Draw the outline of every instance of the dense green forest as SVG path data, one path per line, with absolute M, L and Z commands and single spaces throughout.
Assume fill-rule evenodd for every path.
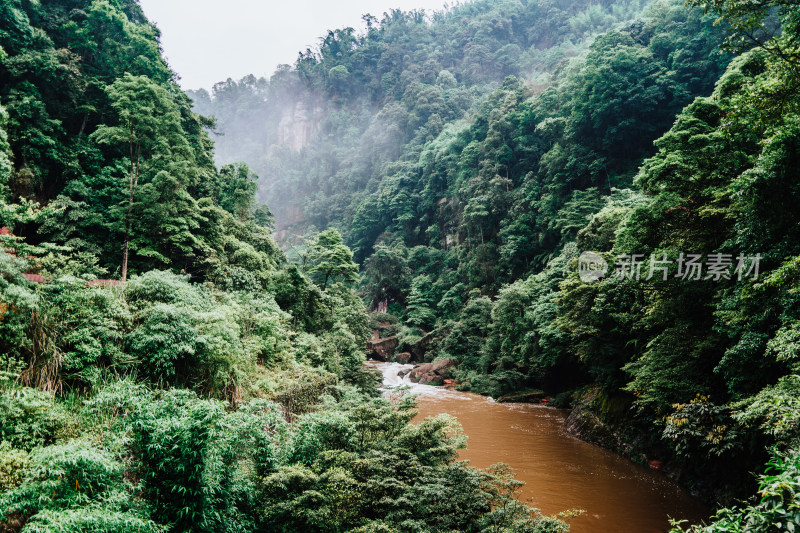
M 773 532 L 800 528 L 800 227 L 798 221 L 800 150 L 800 7 L 795 0 L 654 0 L 475 0 L 435 14 L 396 11 L 363 19 L 365 30 L 337 29 L 267 80 L 250 77 L 183 94 L 161 53 L 159 34 L 134 0 L 5 0 L 0 12 L 0 532 L 305 531 L 567 531 L 567 525 L 515 500 L 518 484 L 505 466 L 477 470 L 456 459 L 464 440 L 456 421 L 444 415 L 412 425 L 414 399 L 385 399 L 376 391 L 379 377 L 364 368 L 365 341 L 374 328 L 398 338 L 398 351 L 457 361 L 459 387 L 495 397 L 541 389 L 581 418 L 584 436 L 635 458 L 658 458 L 675 478 L 724 508 L 696 532 Z M 580 255 L 589 250 L 605 260 L 611 270 L 599 281 L 581 279 Z
M 373 317 L 385 334 L 399 337 L 399 352 L 424 353 L 425 360 L 456 358 L 461 388 L 496 396 L 541 388 L 582 412 L 590 429 L 585 436 L 635 457 L 661 458 L 675 477 L 716 502 L 731 505 L 707 531 L 791 531 L 800 524 L 797 512 L 799 415 L 798 222 L 800 6 L 792 0 L 657 1 L 653 2 L 472 2 L 428 18 L 419 13 L 389 12 L 380 21 L 366 16 L 363 34 L 347 28 L 329 32 L 318 49 L 301 53 L 295 65 L 282 67 L 268 80 L 251 77 L 190 93 L 200 114 L 215 116 L 220 162 L 246 160 L 260 177 L 259 194 L 274 209 L 277 239 L 295 255 L 304 254 L 303 237 L 333 224 L 343 236 L 363 270 L 359 291 L 370 310 L 389 310 Z M 609 275 L 593 284 L 579 278 L 579 255 L 595 251 L 610 265 Z M 756 492 L 759 481 L 752 475 L 770 465 L 754 502 L 736 503 Z M 709 269 L 687 274 L 693 256 Z
M 393 532 L 408 531 L 566 531 L 567 525 L 515 500 L 518 483 L 504 466 L 479 471 L 455 459 L 465 442 L 456 421 L 443 415 L 410 425 L 416 411 L 413 399 L 386 400 L 377 393 L 378 377 L 363 368 L 369 316 L 355 289 L 359 269 L 336 229 L 315 235 L 299 263 L 289 262 L 271 236 L 272 213 L 256 202 L 256 177 L 243 163 L 215 168 L 212 142 L 205 131 L 212 123 L 194 112 L 161 54 L 158 30 L 146 20 L 136 0 L 6 1 L 0 3 L 0 376 L 0 532 L 327 531 Z

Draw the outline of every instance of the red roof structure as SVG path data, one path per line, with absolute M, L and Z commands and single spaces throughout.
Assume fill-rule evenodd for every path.
M 85 284 L 89 287 L 93 287 L 110 288 L 120 286 L 124 284 L 121 280 L 105 279 L 94 279 L 89 281 Z

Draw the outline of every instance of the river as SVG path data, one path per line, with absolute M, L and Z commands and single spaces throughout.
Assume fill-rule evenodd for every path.
M 507 463 L 514 469 L 517 479 L 526 483 L 521 490 L 521 499 L 548 515 L 571 509 L 583 509 L 586 513 L 569 521 L 572 533 L 662 533 L 669 530 L 668 517 L 687 519 L 695 523 L 708 516 L 708 510 L 687 492 L 660 473 L 635 464 L 611 452 L 571 436 L 563 429 L 567 411 L 537 405 L 500 403 L 479 395 L 424 385 L 412 384 L 399 377 L 398 372 L 414 366 L 395 363 L 369 363 L 384 374 L 384 388 L 409 387 L 409 392 L 418 396 L 419 419 L 444 413 L 451 414 L 459 420 L 468 438 L 467 448 L 460 453 L 460 458 L 469 460 L 472 466 L 483 468 L 499 462 Z

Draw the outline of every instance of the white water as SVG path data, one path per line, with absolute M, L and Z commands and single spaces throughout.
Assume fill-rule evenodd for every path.
M 415 396 L 430 398 L 435 397 L 439 398 L 446 397 L 464 399 L 469 399 L 464 394 L 454 390 L 443 387 L 433 386 L 415 383 L 410 380 L 410 374 L 406 373 L 402 378 L 399 374 L 404 371 L 411 371 L 416 365 L 410 364 L 368 362 L 367 365 L 380 371 L 383 376 L 383 380 L 381 390 L 385 392 L 397 392 L 417 395 Z M 493 401 L 487 397 L 486 400 Z

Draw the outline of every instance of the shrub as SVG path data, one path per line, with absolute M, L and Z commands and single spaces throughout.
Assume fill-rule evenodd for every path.
M 273 377 L 277 378 L 277 383 L 272 384 L 273 390 L 270 398 L 281 404 L 288 416 L 299 415 L 309 412 L 318 404 L 324 395 L 332 393 L 337 382 L 336 376 L 325 371 L 312 369 L 304 369 L 299 371 L 283 373 Z
M 291 318 L 289 314 L 283 312 L 271 296 L 263 294 L 255 294 L 237 293 L 233 296 L 237 304 L 237 313 L 236 320 L 241 328 L 242 341 L 246 351 L 254 353 L 262 364 L 266 366 L 272 366 L 278 363 L 287 362 L 290 357 L 287 326 Z
M 228 448 L 238 450 L 241 455 L 250 454 L 254 467 L 255 474 L 260 477 L 268 474 L 276 469 L 278 465 L 285 461 L 290 438 L 290 428 L 283 415 L 283 409 L 276 403 L 261 399 L 257 399 L 242 405 L 238 411 L 227 414 L 221 426 L 221 440 L 227 441 Z
M 4 251 L 2 245 L 6 241 L 0 240 L 0 382 L 15 380 L 24 366 L 24 354 L 26 349 L 30 347 L 31 342 L 28 336 L 28 327 L 32 313 L 39 308 L 39 296 L 29 287 L 30 283 L 22 276 L 20 268 L 24 268 L 25 262 L 16 260 Z
M 103 288 L 86 288 L 84 280 L 62 279 L 47 286 L 44 296 L 48 310 L 46 327 L 58 354 L 58 380 L 65 382 L 67 386 L 78 387 L 95 386 L 101 378 L 102 369 L 109 367 L 126 367 L 132 362 L 124 352 L 123 340 L 131 319 L 130 312 L 119 290 Z
M 297 424 L 289 456 L 290 462 L 311 463 L 322 452 L 329 450 L 355 450 L 356 432 L 354 425 L 347 417 L 340 413 L 311 413 L 300 418 Z
M 29 454 L 25 451 L 13 448 L 7 441 L 0 443 L 0 494 L 7 492 L 19 486 L 23 480 L 23 472 L 29 461 Z
M 791 532 L 800 530 L 800 470 L 800 451 L 795 449 L 787 453 L 775 453 L 767 465 L 766 472 L 760 477 L 759 500 L 752 505 L 742 508 L 735 507 L 722 509 L 716 513 L 714 522 L 708 525 L 695 526 L 689 529 L 687 533 L 764 533 Z M 683 528 L 675 527 L 671 533 L 683 533 Z M 678 522 L 672 524 L 678 527 Z
M 361 368 L 365 360 L 365 351 L 363 339 L 358 338 L 341 322 L 336 322 L 330 331 L 326 332 L 322 338 L 323 345 L 327 348 L 322 362 L 325 369 L 341 378 L 347 376 Z
M 138 310 L 144 307 L 159 303 L 191 306 L 197 308 L 207 308 L 210 302 L 207 295 L 198 287 L 189 283 L 189 276 L 180 275 L 167 271 L 158 271 L 154 270 L 132 278 L 125 287 L 125 295 L 128 302 Z
M 24 482 L 0 499 L 0 506 L 8 516 L 17 513 L 34 514 L 42 510 L 53 510 L 73 508 L 106 500 L 112 491 L 121 489 L 123 466 L 106 452 L 84 442 L 70 441 L 65 443 L 41 448 L 32 453 L 24 474 Z
M 61 405 L 55 402 L 52 396 L 44 392 L 29 388 L 10 389 L 0 392 L 0 441 L 7 441 L 15 448 L 26 450 L 30 450 L 35 447 L 51 444 L 55 441 L 56 433 L 65 425 L 67 414 Z
M 241 328 L 238 322 L 235 309 L 230 306 L 221 305 L 212 311 L 202 313 L 197 316 L 197 330 L 199 337 L 197 341 L 196 368 L 189 367 L 183 375 L 196 385 L 200 391 L 212 397 L 224 398 L 236 401 L 240 398 L 239 385 L 254 368 L 256 363 L 255 356 L 245 352 L 241 337 Z
M 50 511 L 43 511 L 34 516 L 25 526 L 21 533 L 154 533 L 166 531 L 166 528 L 160 526 L 129 511 L 125 512 L 116 511 L 95 507 L 70 510 Z
M 226 498 L 213 484 L 209 483 L 208 470 L 210 459 L 210 445 L 215 437 L 218 425 L 224 411 L 224 403 L 212 400 L 201 400 L 193 392 L 182 390 L 157 391 L 150 399 L 137 406 L 126 421 L 132 434 L 132 448 L 139 462 L 138 473 L 143 483 L 143 494 L 153 508 L 155 517 L 159 522 L 173 524 L 173 531 L 215 531 L 220 517 L 214 507 L 215 501 Z
M 197 353 L 202 347 L 197 325 L 198 319 L 197 314 L 191 309 L 164 303 L 159 303 L 142 312 L 140 325 L 129 334 L 130 353 L 138 358 L 146 375 L 152 379 L 173 383 L 180 368 L 188 368 L 196 359 Z

